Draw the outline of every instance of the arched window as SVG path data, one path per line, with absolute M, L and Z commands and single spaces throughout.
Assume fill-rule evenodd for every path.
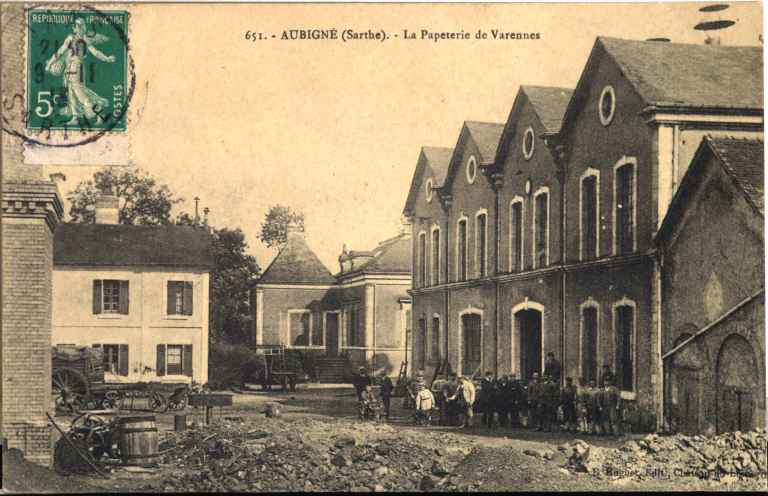
M 477 276 L 481 278 L 487 276 L 487 211 L 482 210 L 476 214 L 475 252 L 476 268 Z
M 523 270 L 524 228 L 523 229 L 524 215 L 524 201 L 522 197 L 517 196 L 510 203 L 509 231 L 510 237 L 509 243 L 510 249 L 509 272 L 518 272 Z
M 467 262 L 468 264 L 467 255 L 467 217 L 462 217 L 457 224 L 457 267 L 456 276 L 458 281 L 465 281 L 467 278 Z
M 580 207 L 580 260 L 591 260 L 599 257 L 599 171 L 593 169 L 589 169 L 581 176 Z
M 419 280 L 421 287 L 425 287 L 428 285 L 427 274 L 427 265 L 426 261 L 427 249 L 427 240 L 425 232 L 420 232 L 418 239 L 418 252 L 417 256 L 418 260 L 418 270 Z
M 434 286 L 440 284 L 440 267 L 441 263 L 440 256 L 440 227 L 433 227 L 431 235 L 431 281 Z
M 592 381 L 598 382 L 599 331 L 599 304 L 591 298 L 581 305 L 580 340 L 580 375 L 588 383 Z
M 630 253 L 636 250 L 636 164 L 633 158 L 622 158 L 614 168 L 614 255 Z
M 430 354 L 432 361 L 439 362 L 441 355 L 441 348 L 440 344 L 441 342 L 440 321 L 440 316 L 435 314 L 432 319 L 432 329 L 430 350 Z
M 534 251 L 534 268 L 541 267 L 545 267 L 549 265 L 549 189 L 546 187 L 541 187 L 534 195 L 534 209 L 533 213 L 534 223 L 533 229 Z
M 615 357 L 614 362 L 615 368 L 616 386 L 623 391 L 635 392 L 636 346 L 636 304 L 632 301 L 625 298 L 615 304 L 613 308 L 613 325 L 615 336 Z

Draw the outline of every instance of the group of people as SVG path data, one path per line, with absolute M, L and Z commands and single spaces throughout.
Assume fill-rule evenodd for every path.
M 481 416 L 481 425 L 491 429 L 497 426 L 527 427 L 539 431 L 551 432 L 555 427 L 574 433 L 616 435 L 621 434 L 621 398 L 609 366 L 603 366 L 599 387 L 595 381 L 588 382 L 581 378 L 577 386 L 571 377 L 566 377 L 564 387 L 560 386 L 560 363 L 549 352 L 543 374 L 533 373 L 530 381 L 526 384 L 517 378 L 516 374 L 506 375 L 496 378 L 489 370 L 480 382 L 480 390 L 476 392 L 473 382 L 466 377 L 458 377 L 454 374 L 443 384 L 437 401 L 443 424 L 471 427 L 475 411 Z
M 473 426 L 475 413 L 481 415 L 481 425 L 488 428 L 501 427 L 525 427 L 539 431 L 551 432 L 555 428 L 575 433 L 603 435 L 619 435 L 621 431 L 621 397 L 609 365 L 604 365 L 599 382 L 581 379 L 575 385 L 572 377 L 566 377 L 564 386 L 560 386 L 561 366 L 550 351 L 547 356 L 543 374 L 534 373 L 527 384 L 517 378 L 516 373 L 496 378 L 489 370 L 480 382 L 479 392 L 470 377 L 451 374 L 448 379 L 432 385 L 432 391 L 427 385 L 422 374 L 418 374 L 409 386 L 406 400 L 414 410 L 416 423 L 430 423 L 433 409 L 439 410 L 441 424 L 468 428 Z M 360 406 L 360 418 L 389 417 L 394 388 L 391 378 L 382 372 L 378 399 L 372 390 L 373 380 L 363 366 L 353 382 Z

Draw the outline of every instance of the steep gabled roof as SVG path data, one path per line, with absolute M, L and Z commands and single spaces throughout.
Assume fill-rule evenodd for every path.
M 495 158 L 496 150 L 505 125 L 499 123 L 495 123 L 471 121 L 465 121 L 465 125 L 478 148 L 480 156 L 479 165 L 485 165 L 492 164 Z
M 285 245 L 259 279 L 257 284 L 311 284 L 326 285 L 335 284 L 337 281 L 308 245 L 302 233 L 289 233 L 288 239 Z
M 739 188 L 743 191 L 747 198 L 760 213 L 764 215 L 764 145 L 762 140 L 738 138 L 707 137 L 706 141 L 714 153 L 720 160 L 725 170 L 732 178 Z
M 478 149 L 478 166 L 488 166 L 493 164 L 495 159 L 496 153 L 500 138 L 504 129 L 504 125 L 499 123 L 495 123 L 472 121 L 465 121 L 463 124 L 451 157 L 445 182 L 443 186 L 446 191 L 450 193 L 454 179 L 461 164 L 462 157 L 468 140 L 472 140 L 476 145 Z
M 516 131 L 518 118 L 525 101 L 529 102 L 544 128 L 546 133 L 557 133 L 560 129 L 566 109 L 572 96 L 573 90 L 568 88 L 523 85 L 519 88 L 502 133 L 496 153 L 495 162 L 497 168 L 502 169 L 509 147 L 509 143 Z
M 209 269 L 214 266 L 213 239 L 206 229 L 187 226 L 166 225 L 160 226 L 64 223 L 57 226 L 54 236 L 54 266 L 166 266 Z
M 762 47 L 744 47 L 631 40 L 606 37 L 597 37 L 566 110 L 560 132 L 565 133 L 586 99 L 593 75 L 601 61 L 606 57 L 611 59 L 643 102 L 650 107 L 697 112 L 732 110 L 753 114 L 763 113 L 763 75 Z
M 442 187 L 444 183 L 453 149 L 442 147 L 425 147 L 421 149 L 415 170 L 412 179 L 409 192 L 403 212 L 406 216 L 412 210 L 418 196 L 418 191 L 420 187 L 425 170 L 429 167 L 432 171 L 436 188 Z
M 335 275 L 340 279 L 346 279 L 353 275 L 363 274 L 380 274 L 384 273 L 389 274 L 397 273 L 405 275 L 409 275 L 412 269 L 411 264 L 412 257 L 411 244 L 411 236 L 404 234 L 398 236 L 382 242 L 373 250 L 374 257 L 367 261 L 358 268 L 345 273 Z
M 619 66 L 627 79 L 647 104 L 659 106 L 708 107 L 750 109 L 763 109 L 763 47 L 747 47 L 643 41 L 601 37 L 597 40 Z
M 711 137 L 707 135 L 701 142 L 668 208 L 664 219 L 656 236 L 657 242 L 667 238 L 679 221 L 683 209 L 691 194 L 699 185 L 705 176 L 704 166 L 712 162 L 720 165 L 725 174 L 744 195 L 746 200 L 752 207 L 756 215 L 764 217 L 764 146 L 762 140 L 750 138 Z
M 567 88 L 523 85 L 519 90 L 525 94 L 533 107 L 546 131 L 551 133 L 559 131 L 569 101 L 574 90 Z

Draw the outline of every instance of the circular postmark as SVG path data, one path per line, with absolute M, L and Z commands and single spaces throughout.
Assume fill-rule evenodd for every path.
M 130 53 L 127 11 L 101 11 L 91 6 L 55 5 L 38 4 L 30 7 L 17 6 L 7 15 L 3 15 L 3 30 L 16 36 L 18 43 L 7 43 L 3 49 L 9 60 L 21 60 L 19 71 L 4 70 L 2 126 L 3 131 L 29 144 L 52 147 L 74 147 L 92 143 L 109 134 L 125 132 L 127 127 L 127 114 L 136 86 L 135 65 Z M 19 77 L 22 81 L 6 81 L 10 77 Z

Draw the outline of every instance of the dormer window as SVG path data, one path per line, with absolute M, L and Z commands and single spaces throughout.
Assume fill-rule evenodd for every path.
M 615 111 L 616 99 L 614 90 L 612 86 L 608 85 L 602 91 L 599 101 L 599 114 L 600 120 L 603 126 L 608 126 L 612 121 Z
M 432 178 L 428 178 L 426 181 L 425 185 L 425 189 L 426 199 L 428 203 L 431 202 L 433 194 L 433 182 Z
M 523 154 L 525 159 L 528 160 L 533 156 L 535 143 L 535 139 L 534 132 L 532 127 L 528 127 L 525 132 L 523 137 L 522 148 Z
M 467 162 L 466 167 L 466 174 L 467 180 L 469 184 L 473 184 L 476 178 L 477 170 L 477 162 L 475 157 L 471 156 Z

